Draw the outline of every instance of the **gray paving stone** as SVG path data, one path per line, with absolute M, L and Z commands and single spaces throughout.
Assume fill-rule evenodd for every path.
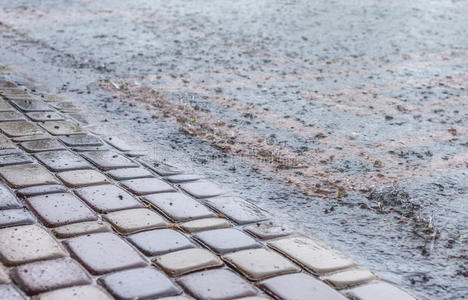
M 189 249 L 181 250 L 163 255 L 156 258 L 152 261 L 170 276 L 178 276 L 189 273 L 210 268 L 219 267 L 223 265 L 223 262 L 218 257 L 208 250 L 200 248 L 191 248 Z
M 57 177 L 68 187 L 80 187 L 96 185 L 105 184 L 110 182 L 103 174 L 95 170 L 74 170 L 72 171 L 66 171 L 57 173 Z M 1 175 L 1 168 L 0 173 Z
M 31 112 L 26 114 L 32 121 L 40 122 L 45 121 L 59 121 L 64 120 L 64 117 L 58 113 L 54 112 Z
M 101 221 L 87 221 L 89 222 L 72 223 L 74 224 L 65 225 L 58 227 L 52 229 L 52 233 L 59 238 L 65 238 L 74 237 L 79 235 L 96 233 L 107 232 L 112 232 L 112 227 L 107 222 Z
M 11 282 L 11 281 L 6 269 L 0 264 L 0 284 L 6 284 Z
M 46 226 L 53 227 L 78 222 L 97 220 L 97 216 L 81 201 L 71 194 L 67 193 L 58 193 L 56 194 L 51 194 L 31 197 L 26 200 L 32 209 Z
M 107 174 L 111 177 L 117 180 L 124 180 L 142 178 L 152 177 L 152 173 L 149 171 L 143 168 L 123 168 L 119 169 L 116 169 L 108 171 Z
M 61 150 L 65 149 L 65 147 L 57 141 L 53 139 L 43 139 L 41 140 L 37 140 L 25 142 L 24 142 L 19 145 L 24 149 L 29 152 L 53 151 Z
M 321 281 L 311 276 L 304 273 L 284 275 L 265 280 L 260 283 L 260 287 L 277 299 L 288 300 L 305 300 L 316 299 L 339 300 L 346 300 L 347 298 Z
M 89 152 L 84 152 L 82 155 L 94 164 L 99 168 L 103 170 L 108 170 L 120 168 L 137 167 L 138 165 L 134 162 L 122 155 L 112 151 L 93 151 Z
M 194 273 L 184 276 L 177 280 L 178 283 L 183 286 L 185 290 L 197 299 L 216 300 L 221 300 L 232 299 L 242 297 L 253 296 L 257 294 L 256 289 L 249 283 L 231 271 L 223 269 L 217 269 L 215 270 L 211 270 Z
M 342 271 L 330 274 L 320 277 L 321 280 L 326 282 L 332 286 L 337 289 L 349 288 L 349 287 L 358 285 L 371 280 L 377 279 L 377 277 L 370 271 L 366 269 L 347 269 Z
M 20 113 L 16 111 L 0 111 L 0 122 L 9 121 L 18 121 L 25 120 L 25 117 Z
M 22 209 L 16 209 L 0 210 L 0 228 L 13 226 L 34 224 L 35 220 L 34 217 L 30 214 L 28 210 L 24 209 L 20 208 Z
M 56 289 L 78 285 L 91 284 L 91 279 L 84 269 L 72 259 L 68 258 L 60 259 L 36 262 L 16 267 L 12 270 L 11 274 L 14 281 L 26 294 L 31 295 Z
M 22 188 L 31 186 L 40 185 L 54 184 L 58 183 L 57 179 L 48 171 L 43 167 L 37 164 L 25 164 L 23 165 L 16 165 L 1 167 L 0 170 L 0 174 L 6 181 L 11 187 L 18 188 Z
M 159 271 L 153 268 L 148 267 L 146 268 L 140 268 L 129 270 L 119 272 L 104 276 L 99 279 L 99 283 L 103 285 L 115 298 L 120 300 L 143 299 L 156 298 L 177 295 L 181 293 L 181 289 L 173 284 L 172 281 Z
M 267 213 L 263 210 L 257 206 L 241 198 L 237 197 L 219 197 L 206 200 L 206 203 L 230 219 L 239 224 L 245 224 L 262 221 L 268 218 Z
M 131 145 L 131 142 L 128 142 L 116 136 L 106 136 L 108 137 L 104 137 L 103 140 L 118 150 L 125 152 L 125 151 L 129 151 L 139 148 L 135 145 Z
M 232 227 L 232 224 L 230 222 L 223 218 L 204 218 L 206 219 L 201 219 L 185 222 L 178 225 L 181 229 L 185 231 L 185 232 L 192 233 L 203 231 L 216 229 L 227 228 Z
M 8 150 L 15 149 L 17 148 L 15 144 L 6 137 L 5 135 L 1 134 L 0 135 L 0 150 Z
M 6 155 L 0 156 L 0 167 L 4 166 L 13 165 L 17 165 L 21 164 L 32 163 L 32 161 L 29 157 L 24 154 L 13 154 L 9 155 Z
M 0 285 L 0 299 L 11 300 L 23 300 L 27 299 L 17 290 L 17 288 L 12 285 Z
M 193 299 L 193 298 L 186 296 L 172 296 L 174 297 L 169 297 L 159 298 L 159 300 L 189 300 Z
M 14 109 L 7 101 L 3 100 L 0 99 L 0 110 L 1 112 L 10 111 L 15 111 L 15 107 Z
M 164 178 L 172 183 L 182 183 L 194 181 L 198 180 L 203 178 L 203 177 L 199 175 L 187 174 L 177 174 L 179 175 L 174 175 Z
M 7 209 L 21 208 L 22 205 L 20 204 L 14 195 L 7 187 L 0 183 L 0 210 Z
M 139 178 L 141 179 L 136 179 L 121 181 L 121 184 L 133 193 L 137 195 L 146 195 L 156 193 L 172 192 L 176 190 L 165 182 L 159 179 L 155 178 Z
M 115 299 L 100 287 L 92 285 L 85 285 L 83 286 L 77 286 L 68 288 L 60 289 L 49 292 L 43 293 L 32 298 L 34 300 L 111 300 Z
M 0 148 L 0 156 L 7 155 L 16 154 L 20 154 L 24 152 L 19 149 L 20 148 L 5 149 L 1 149 L 1 146 Z
M 146 231 L 130 235 L 127 238 L 131 243 L 137 247 L 140 251 L 146 255 L 151 256 L 162 255 L 167 253 L 176 251 L 196 247 L 187 237 L 175 230 L 169 229 L 158 229 L 154 230 Z
M 103 144 L 100 139 L 94 136 L 85 134 L 78 134 L 80 135 L 76 135 L 62 136 L 59 138 L 64 144 L 71 147 L 80 146 L 99 146 L 103 145 Z
M 92 166 L 84 159 L 80 156 L 69 151 L 49 151 L 47 152 L 42 152 L 34 154 L 34 157 L 44 164 L 47 168 L 55 172 L 74 170 L 83 169 L 88 169 Z
M 10 137 L 17 137 L 28 136 L 32 135 L 41 134 L 43 131 L 35 125 L 33 123 L 25 121 L 13 121 L 11 122 L 0 122 L 0 130 L 5 134 Z
M 118 236 L 112 233 L 94 233 L 96 234 L 85 235 L 69 239 L 64 242 L 67 245 L 73 256 L 77 258 L 85 267 L 89 271 L 93 274 L 102 274 L 130 268 L 143 267 L 147 265 L 147 261 L 142 258 L 130 245 L 125 242 Z
M 102 146 L 77 146 L 72 148 L 72 150 L 75 152 L 85 152 L 98 151 L 100 152 L 109 150 L 106 147 Z
M 267 240 L 286 236 L 292 234 L 295 230 L 289 226 L 282 224 L 270 221 L 260 222 L 243 227 L 244 230 L 258 238 L 263 240 Z
M 140 162 L 149 168 L 153 171 L 162 176 L 169 176 L 174 175 L 181 174 L 184 172 L 183 171 L 176 167 L 167 165 L 156 161 L 150 161 L 142 159 Z
M 40 126 L 53 135 L 63 135 L 82 134 L 84 133 L 83 129 L 79 126 L 75 124 L 68 121 L 46 121 L 48 122 L 44 122 L 40 123 Z
M 259 248 L 260 244 L 254 239 L 252 237 L 237 229 L 231 228 L 226 228 L 224 229 L 219 229 L 207 231 L 200 232 L 195 234 L 194 237 L 202 243 L 217 253 L 222 254 L 245 249 Z
M 47 194 L 56 193 L 62 193 L 67 192 L 67 188 L 65 186 L 61 185 L 41 185 L 39 186 L 34 186 L 21 189 L 17 190 L 16 192 L 19 196 L 24 197 L 29 197 Z
M 372 300 L 376 299 L 383 300 L 416 300 L 418 299 L 400 288 L 392 284 L 382 281 L 376 281 L 368 284 L 359 286 L 351 289 L 345 292 L 348 296 L 352 297 L 357 300 Z
M 132 233 L 144 230 L 160 228 L 164 228 L 168 226 L 168 224 L 159 214 L 152 210 L 145 208 L 137 208 L 131 209 L 117 211 L 109 213 L 102 217 L 109 222 L 118 232 L 126 234 Z
M 159 193 L 161 194 L 156 194 L 145 196 L 144 200 L 151 203 L 155 207 L 171 219 L 175 221 L 185 221 L 202 218 L 212 217 L 216 216 L 212 211 L 205 206 L 194 199 L 182 193 Z
M 17 137 L 12 137 L 12 140 L 15 142 L 24 142 L 28 141 L 41 140 L 50 138 L 51 137 L 44 132 L 40 132 L 42 133 L 37 133 L 30 135 L 21 136 Z
M 74 112 L 72 113 L 68 113 L 69 116 L 75 120 L 83 124 L 88 124 L 92 121 L 91 120 L 90 116 L 85 114 L 82 112 Z
M 227 192 L 216 184 L 212 182 L 204 180 L 199 181 L 185 183 L 180 185 L 181 188 L 188 193 L 196 198 L 206 198 L 218 196 Z
M 101 213 L 105 213 L 125 209 L 143 207 L 143 204 L 131 195 L 122 189 L 116 186 L 108 184 L 109 185 L 103 185 L 80 188 L 75 190 L 75 193 L 82 199 L 91 207 L 95 210 Z
M 10 266 L 22 264 L 39 260 L 57 258 L 65 256 L 65 252 L 55 239 L 46 231 L 42 228 L 36 225 L 25 225 L 21 226 L 11 227 L 0 229 L 0 251 L 0 259 L 5 265 Z
M 12 104 L 21 110 L 25 112 L 38 112 L 53 111 L 53 109 L 48 105 L 46 103 L 39 100 L 33 99 L 34 100 L 28 99 L 14 99 L 10 101 Z
M 61 101 L 59 102 L 52 102 L 51 105 L 55 108 L 62 112 L 75 112 L 80 110 L 73 102 L 69 101 Z

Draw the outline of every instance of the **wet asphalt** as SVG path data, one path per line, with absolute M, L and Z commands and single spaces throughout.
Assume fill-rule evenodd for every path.
M 52 92 L 67 94 L 104 124 L 117 124 L 127 133 L 146 141 L 154 157 L 210 177 L 270 211 L 276 217 L 324 240 L 347 253 L 382 277 L 405 287 L 423 299 L 455 299 L 468 297 L 468 47 L 468 1 L 270 1 L 91 1 L 62 0 L 58 1 L 5 1 L 0 3 L 0 63 L 17 68 Z

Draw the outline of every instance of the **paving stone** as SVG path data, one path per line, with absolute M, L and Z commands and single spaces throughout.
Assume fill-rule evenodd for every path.
M 355 262 L 350 258 L 342 253 L 323 244 L 315 240 L 305 237 L 291 237 L 268 242 L 269 246 L 280 252 L 312 272 L 318 274 L 322 274 L 331 272 L 350 267 L 355 265 Z
M 33 224 L 35 221 L 34 217 L 30 214 L 28 210 L 24 209 L 10 209 L 6 210 L 0 210 L 0 228 L 13 226 Z
M 165 179 L 173 183 L 181 183 L 195 181 L 203 178 L 203 177 L 199 175 L 187 174 L 180 174 L 178 175 L 174 175 L 166 177 Z
M 154 193 L 172 192 L 176 190 L 168 184 L 161 180 L 156 178 L 139 178 L 141 179 L 136 179 L 121 181 L 121 184 L 128 189 L 133 193 L 137 195 L 146 195 Z
M 78 222 L 97 220 L 97 216 L 81 201 L 70 193 L 58 193 L 56 194 L 51 194 L 31 197 L 26 200 L 32 209 L 46 226 L 53 227 Z
M 239 224 L 246 224 L 261 221 L 267 219 L 267 213 L 256 205 L 238 197 L 219 197 L 215 198 L 206 200 L 206 203 L 230 219 Z
M 99 168 L 103 170 L 109 170 L 118 168 L 137 167 L 138 165 L 134 162 L 124 156 L 112 151 L 93 151 L 89 152 L 84 152 L 82 155 L 94 164 Z
M 215 270 L 211 270 L 194 273 L 184 276 L 177 280 L 178 283 L 193 296 L 197 299 L 216 300 L 223 300 L 249 296 L 253 296 L 257 294 L 256 289 L 249 283 L 231 271 L 223 269 L 217 269 Z
M 157 298 L 160 300 L 190 300 L 194 298 L 190 298 L 186 296 L 175 296 L 171 297 Z
M 138 148 L 133 145 L 131 145 L 131 142 L 128 142 L 116 136 L 106 136 L 108 137 L 104 137 L 103 140 L 115 148 L 121 151 L 130 151 L 135 149 Z
M 16 154 L 20 154 L 24 152 L 22 151 L 21 150 L 17 148 L 13 149 L 1 149 L 0 147 L 0 156 L 7 155 Z
M 271 299 L 263 296 L 250 296 L 252 297 L 247 297 L 237 298 L 234 300 L 267 300 Z
M 54 235 L 59 238 L 67 238 L 85 234 L 97 233 L 104 232 L 108 232 L 112 231 L 112 227 L 107 222 L 99 221 L 89 221 L 87 222 L 75 223 L 58 227 L 51 229 Z
M 25 112 L 40 112 L 53 111 L 53 109 L 48 105 L 46 103 L 39 100 L 33 99 L 15 99 L 11 100 L 11 102 L 14 106 L 18 107 L 21 110 Z
M 245 226 L 244 230 L 258 238 L 263 240 L 267 240 L 275 238 L 283 237 L 293 233 L 294 229 L 286 225 L 269 221 L 261 222 Z
M 75 193 L 82 199 L 91 207 L 95 210 L 101 213 L 105 213 L 120 210 L 132 208 L 143 207 L 143 204 L 136 199 L 131 195 L 122 189 L 114 185 L 108 185 L 104 185 L 94 186 L 82 188 L 75 190 Z
M 265 290 L 275 298 L 285 300 L 305 300 L 316 299 L 339 300 L 346 300 L 347 298 L 321 281 L 311 276 L 304 273 L 300 273 L 298 274 L 292 274 L 279 276 L 265 280 L 260 283 L 260 287 Z
M 10 278 L 7 272 L 3 266 L 1 264 L 0 266 L 0 284 L 6 284 L 11 282 Z
M 29 157 L 24 154 L 10 154 L 12 155 L 8 155 L 0 156 L 0 167 L 4 166 L 13 165 L 24 164 L 28 163 L 32 163 L 32 161 Z
M 26 298 L 12 285 L 0 285 L 0 299 L 11 300 L 25 300 Z
M 112 295 L 118 299 L 132 300 L 133 299 L 145 299 L 177 295 L 181 293 L 181 289 L 173 284 L 172 281 L 159 271 L 153 268 L 147 267 L 123 271 L 104 276 L 99 279 L 99 283 L 103 285 Z
M 201 219 L 190 221 L 183 223 L 179 224 L 179 227 L 183 229 L 186 232 L 191 233 L 203 231 L 216 229 L 227 228 L 232 227 L 231 223 L 225 219 L 223 218 L 204 218 L 206 219 Z
M 83 169 L 88 169 L 92 166 L 84 159 L 80 156 L 69 151 L 52 151 L 50 152 L 42 152 L 34 154 L 35 158 L 42 162 L 46 167 L 55 172 L 72 170 Z
M 9 121 L 20 121 L 25 120 L 25 117 L 20 113 L 16 111 L 1 111 L 0 109 L 0 122 Z
M 113 178 L 117 180 L 123 180 L 134 179 L 139 178 L 152 177 L 152 173 L 149 171 L 143 168 L 122 168 L 120 169 L 116 169 L 108 171 L 107 174 Z
M 109 213 L 103 216 L 103 218 L 113 225 L 114 228 L 121 233 L 127 234 L 149 229 L 162 228 L 167 227 L 168 223 L 158 214 L 150 209 L 142 208 L 137 208 L 135 209 L 131 209 L 118 211 Z
M 346 288 L 360 284 L 377 278 L 372 272 L 366 269 L 350 269 L 335 273 L 320 277 L 321 280 L 326 282 L 331 285 L 337 289 L 341 289 Z
M 359 300 L 372 300 L 376 299 L 383 300 L 417 300 L 417 298 L 408 293 L 402 289 L 392 284 L 382 281 L 377 281 L 364 285 L 359 286 L 346 291 L 346 294 L 354 299 Z
M 142 159 L 140 162 L 149 168 L 153 171 L 162 176 L 169 176 L 174 175 L 181 174 L 184 172 L 176 167 L 172 166 L 171 166 L 155 161 L 150 161 Z
M 73 102 L 69 101 L 59 101 L 61 102 L 57 102 L 51 103 L 53 107 L 61 111 L 62 112 L 75 112 L 80 110 Z
M 42 130 L 36 126 L 32 123 L 25 121 L 14 121 L 10 122 L 0 122 L 0 130 L 5 134 L 10 137 L 15 137 L 28 136 L 42 133 Z
M 216 184 L 212 182 L 204 180 L 199 180 L 201 181 L 190 182 L 179 185 L 182 189 L 191 195 L 197 198 L 206 198 L 211 197 L 218 196 L 225 193 L 226 191 L 221 188 Z
M 43 139 L 39 140 L 36 140 L 32 141 L 24 142 L 20 144 L 22 148 L 29 152 L 33 152 L 52 151 L 62 150 L 66 148 L 63 145 L 57 141 L 53 139 Z
M 0 174 L 7 182 L 11 187 L 17 188 L 21 188 L 31 186 L 39 185 L 54 184 L 58 183 L 57 179 L 48 171 L 43 167 L 37 164 L 26 164 L 24 165 L 16 165 L 1 167 L 0 170 Z
M 81 123 L 85 124 L 89 124 L 91 122 L 91 118 L 87 115 L 81 112 L 71 112 L 73 113 L 68 113 L 69 116 L 75 120 Z
M 42 228 L 36 225 L 26 225 L 22 226 L 11 227 L 0 229 L 0 243 L 3 247 L 0 247 L 0 259 L 5 265 L 10 266 L 31 262 L 39 260 L 57 258 L 65 256 L 66 254 L 62 248 L 54 238 Z
M 194 235 L 195 238 L 214 251 L 220 254 L 224 254 L 230 252 L 237 251 L 245 249 L 258 248 L 260 246 L 255 239 L 241 231 L 237 229 L 231 228 L 227 228 L 223 229 L 219 229 L 207 231 L 200 232 Z
M 143 267 L 147 265 L 147 262 L 134 249 L 115 234 L 106 232 L 104 233 L 98 233 L 76 237 L 69 239 L 64 242 L 67 245 L 73 256 L 77 258 L 85 267 L 89 271 L 93 274 L 102 274 L 121 270 L 129 268 Z
M 50 134 L 55 135 L 63 135 L 82 134 L 84 133 L 83 129 L 79 126 L 75 124 L 68 121 L 48 121 L 46 122 L 40 123 L 40 126 L 47 130 Z
M 14 143 L 10 141 L 7 137 L 2 134 L 0 134 L 0 150 L 3 150 L 16 149 L 16 147 Z
M 212 211 L 205 206 L 194 199 L 182 193 L 159 193 L 161 194 L 156 194 L 145 196 L 144 199 L 145 200 L 153 205 L 159 210 L 171 219 L 177 221 L 186 221 L 196 219 L 216 216 Z
M 10 111 L 15 111 L 15 108 L 14 108 L 7 102 L 3 100 L 0 100 L 0 110 L 1 112 Z
M 50 136 L 45 133 L 38 133 L 36 134 L 23 136 L 17 137 L 12 137 L 12 140 L 15 142 L 23 142 L 30 141 L 41 140 L 50 138 Z
M 57 177 L 64 182 L 65 185 L 69 187 L 81 187 L 109 183 L 109 181 L 104 175 L 99 172 L 95 170 L 74 170 L 72 171 L 66 171 L 57 173 Z M 0 173 L 1 175 L 1 170 Z
M 17 200 L 13 193 L 5 186 L 4 185 L 0 183 L 0 210 L 8 209 L 21 208 L 22 206 Z
M 71 149 L 75 152 L 85 152 L 98 151 L 102 152 L 103 151 L 107 151 L 107 148 L 103 146 L 79 146 L 81 147 L 76 146 L 78 147 L 74 147 Z
M 271 277 L 285 274 L 301 272 L 301 269 L 283 256 L 273 251 L 260 248 L 262 249 L 254 249 L 244 250 L 228 254 L 223 256 L 223 259 L 236 268 L 240 272 L 249 279 L 254 281 L 261 280 Z
M 67 192 L 67 188 L 65 186 L 61 185 L 41 185 L 39 186 L 34 186 L 21 189 L 17 190 L 16 192 L 19 196 L 24 197 L 28 197 L 41 195 L 55 193 L 60 193 Z
M 60 289 L 49 292 L 43 293 L 32 298 L 34 300 L 85 300 L 113 300 L 114 298 L 112 297 L 105 291 L 100 287 L 92 285 L 85 285 L 83 286 L 77 286 L 69 288 Z
M 59 121 L 64 120 L 64 117 L 58 113 L 54 112 L 31 112 L 26 114 L 32 121 L 42 122 L 43 121 Z
M 60 259 L 36 262 L 16 267 L 12 271 L 12 278 L 21 288 L 26 294 L 31 295 L 56 289 L 78 285 L 91 284 L 91 279 L 84 269 L 72 259 L 68 258 Z
M 145 231 L 128 236 L 128 240 L 137 247 L 140 251 L 146 255 L 151 256 L 162 255 L 167 253 L 176 251 L 196 247 L 187 237 L 175 230 L 169 229 L 159 229 L 157 230 Z
M 100 139 L 94 136 L 85 134 L 80 134 L 78 135 L 71 135 L 61 136 L 59 139 L 66 145 L 71 147 L 80 146 L 99 146 L 103 145 L 103 144 Z
M 222 266 L 223 262 L 218 257 L 208 250 L 199 248 L 190 248 L 192 249 L 187 249 L 169 253 L 153 259 L 153 262 L 157 265 L 170 276 L 178 276 L 200 270 Z

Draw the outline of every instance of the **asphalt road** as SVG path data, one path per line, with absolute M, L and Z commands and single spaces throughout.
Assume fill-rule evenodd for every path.
M 404 286 L 422 298 L 449 299 L 468 297 L 468 33 L 468 1 L 399 1 L 258 1 L 97 1 L 58 0 L 54 1 L 0 1 L 0 63 L 15 66 L 54 92 L 69 94 L 104 123 L 116 124 L 157 147 L 153 149 L 155 156 L 215 179 L 261 205 L 286 222 L 292 223 L 343 250 L 384 277 Z

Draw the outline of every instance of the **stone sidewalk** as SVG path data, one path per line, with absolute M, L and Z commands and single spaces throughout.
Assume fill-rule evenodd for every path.
M 396 299 L 416 299 L 399 288 L 378 278 L 370 271 L 357 265 L 351 258 L 313 238 L 305 236 L 270 219 L 267 212 L 247 201 L 231 195 L 216 184 L 201 177 L 149 159 L 120 138 L 96 135 L 74 104 L 56 95 L 38 96 L 40 92 L 27 81 L 7 68 L 0 68 L 0 174 L 3 182 L 0 189 L 0 299 L 114 299 L 289 299 Z

